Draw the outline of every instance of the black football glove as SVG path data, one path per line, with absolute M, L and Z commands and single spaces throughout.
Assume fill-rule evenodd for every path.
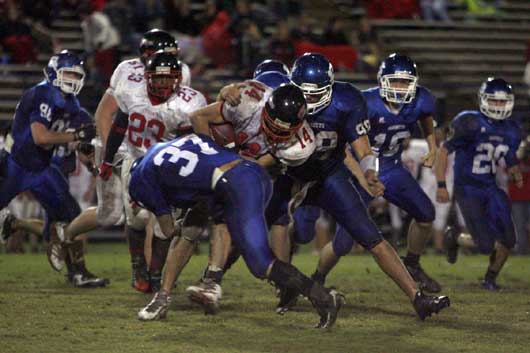
M 96 136 L 96 130 L 95 125 L 91 124 L 89 125 L 84 125 L 78 128 L 74 131 L 74 141 L 89 142 Z
M 92 144 L 84 142 L 82 142 L 77 146 L 77 150 L 81 153 L 85 155 L 89 156 L 95 152 L 95 148 Z

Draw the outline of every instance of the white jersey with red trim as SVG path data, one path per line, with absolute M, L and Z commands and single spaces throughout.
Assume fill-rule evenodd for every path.
M 123 90 L 122 86 L 132 90 L 136 86 L 146 85 L 144 76 L 145 66 L 138 58 L 122 61 L 115 69 L 111 78 L 109 87 L 106 92 L 114 97 L 116 90 Z M 183 86 L 191 86 L 191 73 L 187 64 L 181 63 L 182 78 L 180 84 Z
M 273 90 L 269 87 L 257 81 L 249 80 L 240 86 L 241 96 L 241 102 L 236 106 L 232 106 L 225 102 L 222 104 L 221 111 L 224 120 L 232 124 L 234 128 L 236 136 L 236 141 L 243 154 L 257 159 L 261 156 L 270 153 L 282 163 L 289 166 L 294 166 L 299 165 L 306 161 L 316 148 L 315 135 L 306 120 L 290 141 L 272 146 L 268 143 L 265 135 L 261 130 L 262 111 Z
M 129 125 L 127 131 L 126 141 L 129 155 L 135 158 L 142 156 L 150 146 L 158 142 L 170 140 L 176 137 L 178 132 L 184 130 L 191 130 L 191 125 L 189 116 L 193 111 L 206 106 L 206 99 L 201 93 L 189 87 L 184 86 L 180 86 L 178 91 L 169 98 L 166 102 L 154 105 L 151 101 L 147 93 L 147 89 L 145 85 L 137 85 L 124 89 L 119 89 L 114 92 L 114 96 L 122 112 L 129 114 Z

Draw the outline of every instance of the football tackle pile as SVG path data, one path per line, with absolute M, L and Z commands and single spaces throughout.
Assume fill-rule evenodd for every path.
M 0 241 L 4 242 L 16 229 L 24 229 L 50 240 L 47 255 L 51 267 L 58 272 L 66 267 L 66 279 L 76 287 L 106 287 L 111 282 L 88 271 L 84 259 L 82 235 L 101 226 L 124 225 L 130 256 L 132 289 L 153 295 L 136 316 L 141 321 L 154 321 L 169 316 L 173 289 L 206 228 L 210 228 L 210 253 L 199 281 L 185 290 L 190 299 L 212 315 L 222 309 L 222 279 L 239 257 L 255 278 L 265 279 L 274 285 L 279 299 L 275 311 L 282 316 L 293 309 L 301 296 L 309 300 L 318 316 L 315 327 L 329 330 L 348 308 L 345 304 L 348 293 L 326 285 L 327 276 L 357 242 L 371 254 L 380 270 L 395 283 L 421 321 L 451 306 L 449 296 L 441 295 L 443 283 L 423 270 L 421 258 L 437 217 L 437 207 L 402 162 L 402 151 L 419 124 L 427 147 L 421 163 L 436 175 L 436 202 L 447 203 L 454 197 L 460 208 L 472 240 L 482 253 L 491 255 L 480 284 L 485 290 L 499 291 L 496 279 L 516 242 L 507 194 L 496 185 L 495 176 L 500 160 L 520 188 L 523 182 L 516 155 L 522 132 L 510 118 L 515 103 L 511 86 L 501 78 L 490 78 L 480 86 L 478 111 L 463 111 L 451 121 L 452 134 L 440 144 L 436 141 L 434 127 L 435 96 L 418 82 L 419 74 L 412 58 L 394 53 L 381 62 L 376 87 L 361 91 L 348 82 L 335 81 L 333 66 L 324 55 L 309 52 L 298 57 L 291 68 L 276 60 L 267 60 L 258 65 L 251 79 L 226 85 L 211 105 L 191 84 L 190 68 L 179 60 L 178 42 L 167 32 L 155 29 L 144 34 L 139 49 L 139 57 L 119 63 L 95 114 L 95 122 L 77 100 L 86 78 L 81 59 L 67 49 L 51 57 L 45 71 L 45 79 L 25 92 L 19 102 L 10 135 L 0 157 Z M 407 233 L 406 255 L 401 258 L 373 222 L 367 204 L 381 196 L 413 218 Z M 293 246 L 314 240 L 316 222 L 322 209 L 338 224 L 332 240 L 322 248 L 316 269 L 308 276 L 293 264 Z M 65 178 L 71 171 L 71 160 L 77 154 L 97 176 L 98 205 L 82 211 L 70 193 Z M 14 197 L 29 189 L 47 212 L 46 222 L 37 223 L 12 216 L 5 208 Z M 453 227 L 445 233 L 449 260 L 455 263 L 463 232 Z M 449 159 L 454 154 L 454 184 L 446 181 Z M 153 233 L 150 255 L 145 252 L 146 234 Z

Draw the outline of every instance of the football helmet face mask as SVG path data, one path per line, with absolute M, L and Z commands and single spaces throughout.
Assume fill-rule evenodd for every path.
M 265 134 L 269 143 L 273 145 L 288 141 L 302 125 L 307 111 L 307 106 L 303 91 L 296 86 L 291 84 L 282 84 L 274 90 L 263 108 L 262 113 L 261 129 Z
M 175 39 L 171 34 L 165 31 L 157 29 L 152 29 L 144 34 L 140 43 L 139 49 L 140 53 L 140 59 L 145 65 L 149 57 L 155 52 L 162 51 L 170 53 L 178 57 L 179 51 L 178 43 Z
M 479 96 L 479 101 L 480 111 L 489 118 L 497 120 L 503 120 L 511 116 L 514 106 L 514 94 L 511 85 L 502 79 L 488 78 L 481 86 L 478 96 Z
M 253 76 L 254 79 L 258 76 L 264 73 L 269 72 L 277 72 L 288 76 L 289 74 L 289 70 L 287 66 L 282 62 L 281 61 L 268 59 L 269 60 L 264 60 L 264 61 L 257 65 L 254 71 Z
M 64 50 L 52 56 L 44 70 L 44 74 L 48 82 L 54 86 L 59 88 L 63 93 L 68 94 L 78 95 L 84 85 L 85 72 L 83 66 L 83 61 L 74 53 L 68 50 Z
M 291 71 L 291 82 L 302 90 L 307 102 L 307 113 L 311 115 L 319 112 L 330 104 L 332 97 L 332 86 L 334 82 L 334 73 L 332 65 L 326 57 L 320 54 L 314 53 L 305 53 L 296 60 Z
M 150 56 L 146 64 L 145 73 L 147 88 L 149 94 L 163 101 L 168 99 L 178 90 L 181 78 L 181 64 L 175 56 L 166 52 L 160 51 Z
M 380 95 L 388 102 L 398 104 L 400 105 L 412 102 L 415 97 L 417 88 L 418 77 L 416 65 L 409 57 L 396 54 L 392 54 L 381 63 L 378 74 L 378 79 L 380 90 Z

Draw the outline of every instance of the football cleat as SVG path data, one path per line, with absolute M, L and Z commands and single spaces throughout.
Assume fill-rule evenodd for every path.
M 170 303 L 171 299 L 168 293 L 164 291 L 160 291 L 155 294 L 152 299 L 147 306 L 138 312 L 138 319 L 143 321 L 147 321 L 158 320 L 166 318 Z
M 65 264 L 66 251 L 61 243 L 56 241 L 50 241 L 47 248 L 47 257 L 50 265 L 54 271 L 60 272 L 64 268 Z
M 414 281 L 418 283 L 421 290 L 432 293 L 437 293 L 441 291 L 441 287 L 439 283 L 435 280 L 428 276 L 421 266 L 420 264 L 414 265 L 405 265 L 406 269 L 410 274 L 414 280 Z
M 220 301 L 222 297 L 222 289 L 220 285 L 216 283 L 211 279 L 207 278 L 203 278 L 198 285 L 194 286 L 189 286 L 186 290 L 189 300 L 202 306 L 206 314 L 215 314 L 220 306 Z
M 131 287 L 140 292 L 148 293 L 152 292 L 149 272 L 143 256 L 139 258 L 134 258 L 132 265 L 132 272 Z
M 107 278 L 100 278 L 93 274 L 88 271 L 89 270 L 84 269 L 84 270 L 74 272 L 67 275 L 68 282 L 72 283 L 75 287 L 84 288 L 90 288 L 103 287 L 107 286 L 110 282 Z
M 6 244 L 8 239 L 11 235 L 12 231 L 12 224 L 13 222 L 16 218 L 10 213 L 9 209 L 6 208 L 0 211 L 0 244 Z
M 336 320 L 341 307 L 345 303 L 345 299 L 344 295 L 335 290 L 323 289 L 327 292 L 325 298 L 320 295 L 315 296 L 311 295 L 309 298 L 313 306 L 317 311 L 320 316 L 320 321 L 314 328 L 326 329 L 332 327 Z
M 443 309 L 450 306 L 450 301 L 449 297 L 445 296 L 432 296 L 426 295 L 419 291 L 417 292 L 413 302 L 414 309 L 415 309 L 420 319 L 423 320 L 430 316 L 434 313 L 438 313 Z
M 277 314 L 282 315 L 284 314 L 296 305 L 299 294 L 298 290 L 292 288 L 278 287 L 277 291 L 277 295 L 280 300 L 277 306 L 276 311 Z
M 451 264 L 456 263 L 458 254 L 458 249 L 459 247 L 458 242 L 458 238 L 459 234 L 454 228 L 448 227 L 444 234 L 444 246 L 447 253 L 447 262 Z
M 480 281 L 481 283 L 481 287 L 484 289 L 495 292 L 500 290 L 502 288 L 498 285 L 497 285 L 495 280 L 492 280 L 484 279 Z

